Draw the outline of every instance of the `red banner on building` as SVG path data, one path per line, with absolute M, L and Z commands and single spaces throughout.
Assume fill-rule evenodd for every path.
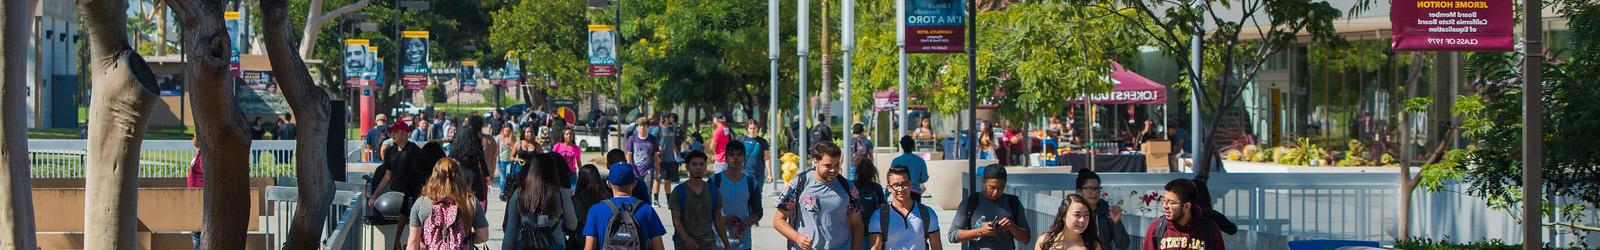
M 603 76 L 616 76 L 615 68 L 614 65 L 590 65 L 588 71 L 590 76 L 594 77 Z
M 1397 51 L 1510 51 L 1514 49 L 1515 43 L 1513 12 L 1513 2 L 1509 0 L 1394 0 L 1392 4 L 1390 16 L 1392 25 L 1392 48 Z

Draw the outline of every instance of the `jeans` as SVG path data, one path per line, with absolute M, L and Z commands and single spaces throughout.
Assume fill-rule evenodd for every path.
M 496 186 L 501 188 L 503 190 L 506 188 L 505 184 L 508 178 L 512 179 L 521 178 L 521 176 L 512 176 L 519 172 L 521 166 L 510 161 L 500 161 L 499 164 L 498 175 L 495 179 Z
M 730 246 L 724 248 L 726 249 L 731 250 L 746 250 L 753 249 L 752 242 L 752 229 L 748 228 L 737 232 L 737 236 L 735 236 L 738 242 L 732 242 L 730 239 Z

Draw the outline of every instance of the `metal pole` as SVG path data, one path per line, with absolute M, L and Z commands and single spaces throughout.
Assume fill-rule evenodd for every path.
M 623 5 L 621 0 L 617 0 L 616 3 L 617 7 L 615 13 L 616 21 L 616 30 L 615 28 L 616 38 L 615 42 L 617 47 L 613 52 L 615 61 L 614 66 L 616 83 L 618 94 L 618 102 L 619 114 L 621 105 L 623 79 L 622 68 L 622 59 L 621 46 L 625 45 L 621 31 L 623 23 L 621 17 Z M 546 100 L 548 100 L 549 96 L 545 96 Z
M 844 0 L 842 5 L 841 22 L 842 27 L 841 38 L 841 49 L 843 53 L 842 60 L 843 64 L 842 93 L 841 97 L 843 114 L 842 119 L 842 125 L 849 130 L 853 126 L 851 108 L 851 79 L 852 65 L 851 56 L 854 46 L 854 32 L 853 28 L 854 20 L 854 4 L 855 0 Z M 852 158 L 852 146 L 853 136 L 847 132 L 843 139 L 842 155 L 845 165 L 850 166 L 852 170 L 855 164 Z M 849 176 L 855 176 L 852 172 Z
M 1202 110 L 1199 104 L 1203 97 L 1201 85 L 1202 80 L 1202 63 L 1203 59 L 1202 50 L 1203 37 L 1205 33 L 1203 25 L 1204 19 L 1196 19 L 1195 31 L 1191 38 L 1190 72 L 1191 82 L 1190 90 L 1191 94 L 1190 106 L 1191 110 L 1190 139 L 1190 151 L 1193 162 L 1191 167 L 1194 172 L 1199 170 L 1194 168 L 1202 165 L 1209 167 L 1206 163 L 1206 155 L 1203 151 Z M 1194 1 L 1193 4 L 1197 12 L 1204 7 L 1204 1 Z
M 770 71 L 769 72 L 769 103 L 768 110 L 767 133 L 772 136 L 771 140 L 776 146 L 778 131 L 779 118 L 778 97 L 778 75 L 779 43 L 779 20 L 780 14 L 779 10 L 780 4 L 778 0 L 768 0 L 768 55 Z M 778 158 L 779 150 L 775 149 L 769 149 L 768 156 L 768 163 L 769 175 L 779 173 L 778 165 L 782 161 Z
M 968 30 L 968 35 L 965 42 L 967 43 L 968 69 L 968 81 L 967 86 L 969 123 L 971 127 L 976 128 L 976 110 L 977 106 L 976 87 L 976 70 L 977 35 L 976 14 L 978 10 L 976 7 L 976 0 L 968 0 L 967 17 L 966 23 Z M 967 194 L 963 194 L 964 196 L 972 192 L 976 192 L 978 186 L 977 179 L 977 164 L 976 157 L 969 157 L 976 155 L 975 140 L 974 143 L 968 143 L 968 160 L 969 164 L 968 173 L 968 181 Z M 977 138 L 974 129 L 967 130 L 969 138 Z
M 809 144 L 808 137 L 807 122 L 810 118 L 808 108 L 807 62 L 809 33 L 808 26 L 809 22 L 809 11 L 808 0 L 797 0 L 797 45 L 799 84 L 799 88 L 798 113 L 800 117 L 798 120 L 799 127 L 799 155 L 802 159 L 800 162 L 800 169 L 803 171 L 809 169 L 809 165 L 806 159 L 810 159 L 808 153 Z
M 898 137 L 906 135 L 908 121 L 908 100 L 907 85 L 908 57 L 905 48 L 905 0 L 896 0 L 896 22 L 897 26 L 896 33 L 897 44 L 899 55 L 898 66 L 898 70 L 897 115 L 898 119 L 895 137 L 891 141 L 897 141 Z M 975 143 L 975 139 L 969 137 L 970 143 Z M 972 154 L 967 155 L 970 158 Z
M 1525 1 L 1525 15 L 1530 18 L 1524 20 L 1525 44 L 1523 94 L 1523 117 L 1525 125 L 1522 129 L 1523 193 L 1523 225 L 1524 249 L 1539 249 L 1542 245 L 1541 193 L 1542 189 L 1542 101 L 1542 85 L 1541 74 L 1543 58 L 1542 33 L 1542 1 Z

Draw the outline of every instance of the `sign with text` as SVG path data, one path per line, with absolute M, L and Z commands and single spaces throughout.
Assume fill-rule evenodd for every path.
M 1515 45 L 1513 13 L 1513 2 L 1509 0 L 1397 0 L 1392 3 L 1390 18 L 1392 25 L 1392 48 L 1397 51 L 1512 51 Z
M 240 21 L 240 12 L 224 12 L 225 25 L 230 37 L 230 48 L 231 52 L 229 72 L 233 77 L 240 77 L 241 73 L 239 49 L 240 33 L 239 25 Z
M 429 31 L 403 31 L 401 40 L 403 55 L 401 59 L 401 63 L 402 83 L 405 88 L 411 90 L 420 90 L 426 87 L 429 83 L 428 75 L 430 74 L 429 61 Z
M 590 76 L 616 76 L 616 45 L 614 35 L 615 27 L 610 25 L 589 25 L 589 50 L 588 57 L 590 64 L 588 72 Z
M 906 1 L 905 6 L 907 10 L 904 21 L 905 47 L 906 53 L 959 53 L 964 51 L 964 40 L 965 8 L 964 1 L 948 0 L 901 0 Z

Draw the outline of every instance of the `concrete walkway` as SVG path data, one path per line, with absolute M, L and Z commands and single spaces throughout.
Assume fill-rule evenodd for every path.
M 767 216 L 752 230 L 753 248 L 759 250 L 776 250 L 785 249 L 787 243 L 777 231 L 771 227 L 771 216 L 776 213 L 775 207 L 768 207 L 764 212 Z M 491 234 L 487 249 L 500 249 L 500 244 L 504 237 L 503 229 L 500 225 L 505 215 L 506 203 L 494 199 L 489 205 L 489 211 L 486 215 L 491 225 Z M 670 217 L 670 210 L 665 205 L 654 209 L 664 219 L 663 223 L 669 232 L 663 242 L 667 249 L 673 249 L 672 243 L 670 239 L 673 226 Z M 947 235 L 948 226 L 956 213 L 954 210 L 943 210 L 936 212 L 942 228 L 941 236 Z M 773 192 L 782 188 L 783 184 L 767 185 L 764 191 L 763 204 L 776 204 L 776 197 L 771 196 Z M 959 245 L 945 243 L 943 249 L 959 249 Z M 491 197 L 498 197 L 499 190 L 491 188 Z M 583 249 L 570 246 L 567 249 Z

